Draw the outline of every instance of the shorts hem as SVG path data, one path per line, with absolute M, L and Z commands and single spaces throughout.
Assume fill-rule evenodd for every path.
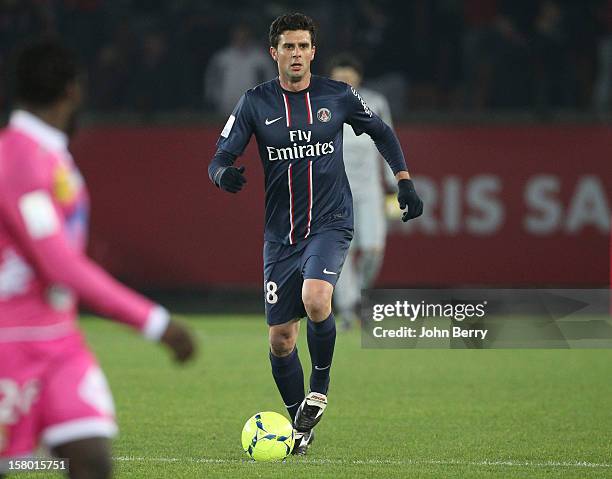
M 307 316 L 305 315 L 303 316 L 296 316 L 287 320 L 283 321 L 270 321 L 267 317 L 266 319 L 266 323 L 270 326 L 274 326 L 286 324 L 291 322 L 295 322 L 299 321 L 305 317 Z
M 338 280 L 338 275 L 323 277 L 315 275 L 311 275 L 305 274 L 303 277 L 304 280 L 309 279 L 314 279 L 322 281 L 324 281 L 330 284 L 335 288 L 336 285 Z
M 41 441 L 44 445 L 50 448 L 70 442 L 82 439 L 98 437 L 112 438 L 116 436 L 118 432 L 118 428 L 114 420 L 107 418 L 93 417 L 67 421 L 49 426 L 42 432 Z

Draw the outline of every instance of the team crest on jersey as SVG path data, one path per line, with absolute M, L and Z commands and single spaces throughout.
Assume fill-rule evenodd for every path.
M 67 166 L 61 165 L 56 170 L 54 174 L 54 194 L 59 203 L 64 204 L 70 204 L 77 196 L 81 181 L 78 175 L 70 170 Z
M 326 108 L 320 108 L 317 112 L 317 116 L 318 120 L 325 123 L 330 121 L 332 116 L 330 110 Z

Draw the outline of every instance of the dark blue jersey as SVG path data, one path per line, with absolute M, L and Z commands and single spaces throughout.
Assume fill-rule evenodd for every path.
M 237 156 L 242 154 L 254 133 L 265 175 L 265 240 L 289 244 L 295 244 L 320 231 L 331 229 L 353 229 L 352 197 L 343 162 L 343 123 L 349 123 L 357 135 L 368 133 L 375 141 L 381 152 L 396 173 L 407 168 L 399 144 L 392 131 L 381 119 L 371 112 L 356 90 L 344 83 L 313 75 L 308 88 L 296 93 L 281 88 L 278 78 L 260 85 L 246 92 L 241 98 L 227 122 L 217 143 L 219 150 Z M 215 164 L 211 164 L 213 178 Z

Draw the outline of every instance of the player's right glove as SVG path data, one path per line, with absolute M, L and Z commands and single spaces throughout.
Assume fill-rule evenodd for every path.
M 401 209 L 406 209 L 402 216 L 402 221 L 406 222 L 421 215 L 423 211 L 423 203 L 422 201 L 415 191 L 413 182 L 409 179 L 403 179 L 398 182 L 398 201 Z
M 217 185 L 222 189 L 231 193 L 235 193 L 239 192 L 247 181 L 243 174 L 245 170 L 244 165 L 238 168 L 233 166 L 228 166 L 219 169 L 215 175 Z

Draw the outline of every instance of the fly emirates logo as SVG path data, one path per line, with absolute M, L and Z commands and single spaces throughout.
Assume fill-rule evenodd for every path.
M 285 160 L 291 160 L 310 157 L 314 157 L 333 153 L 334 149 L 333 140 L 325 143 L 318 142 L 310 145 L 312 132 L 303 130 L 289 130 L 289 139 L 293 146 L 282 148 L 278 148 L 271 146 L 267 146 L 268 158 L 269 161 Z M 305 142 L 309 144 L 298 144 L 298 142 Z

